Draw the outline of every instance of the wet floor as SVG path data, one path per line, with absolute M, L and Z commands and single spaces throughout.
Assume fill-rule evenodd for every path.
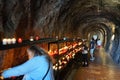
M 91 62 L 90 61 L 89 67 L 81 67 L 78 69 L 76 71 L 74 75 L 73 80 L 120 80 L 120 67 L 115 64 L 114 63 L 108 53 L 105 52 L 103 48 L 99 49 L 101 50 L 96 50 L 95 53 L 95 57 L 96 57 L 95 61 Z

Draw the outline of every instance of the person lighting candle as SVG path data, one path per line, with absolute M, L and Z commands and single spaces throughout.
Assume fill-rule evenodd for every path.
M 53 74 L 52 63 L 50 57 L 48 55 L 43 49 L 36 46 L 31 46 L 31 47 L 27 49 L 28 56 L 29 60 L 23 64 L 9 69 L 4 71 L 3 72 L 0 78 L 8 78 L 14 76 L 19 76 L 24 75 L 23 79 L 21 80 L 54 80 Z

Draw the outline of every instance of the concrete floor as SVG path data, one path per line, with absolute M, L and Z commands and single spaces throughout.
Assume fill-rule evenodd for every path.
M 90 61 L 89 67 L 79 67 L 76 71 L 75 69 L 74 76 L 72 72 L 72 77 L 74 77 L 68 80 L 120 80 L 120 67 L 119 67 L 115 64 L 113 62 L 111 58 L 108 54 L 108 53 L 105 52 L 103 48 L 100 49 L 95 51 L 95 57 L 96 57 L 95 61 L 91 62 Z

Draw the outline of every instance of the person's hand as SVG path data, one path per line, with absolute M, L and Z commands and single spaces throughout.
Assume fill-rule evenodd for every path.
M 4 77 L 2 76 L 0 76 L 0 80 L 4 80 Z
M 0 80 L 4 80 L 4 77 L 2 75 L 2 71 L 0 71 Z

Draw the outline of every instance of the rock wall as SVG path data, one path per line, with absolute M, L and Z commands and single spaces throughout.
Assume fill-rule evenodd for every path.
M 58 36 L 61 38 L 65 36 L 75 38 L 73 37 L 88 38 L 88 34 L 91 33 L 95 32 L 103 34 L 103 37 L 106 49 L 109 49 L 110 39 L 111 35 L 113 34 L 112 29 L 118 27 L 117 29 L 119 29 L 120 23 L 120 16 L 119 11 L 120 13 L 120 8 L 119 2 L 115 2 L 112 0 L 66 0 L 0 0 L 0 40 L 5 37 L 7 38 L 12 37 L 17 37 L 15 38 L 21 37 L 24 39 L 28 39 L 32 34 L 32 36 L 39 35 L 41 38 L 46 37 L 53 37 Z M 26 53 L 25 51 L 27 47 L 23 48 L 15 49 L 10 50 L 2 51 L 0 51 L 0 65 L 1 63 L 0 69 L 4 69 L 9 67 L 14 66 L 23 62 L 27 59 L 26 57 Z M 112 54 L 113 56 L 119 55 L 119 51 L 119 47 L 116 47 L 118 50 L 116 50 L 116 54 Z M 120 59 L 115 57 L 116 61 Z M 118 46 L 120 45 L 119 43 Z

